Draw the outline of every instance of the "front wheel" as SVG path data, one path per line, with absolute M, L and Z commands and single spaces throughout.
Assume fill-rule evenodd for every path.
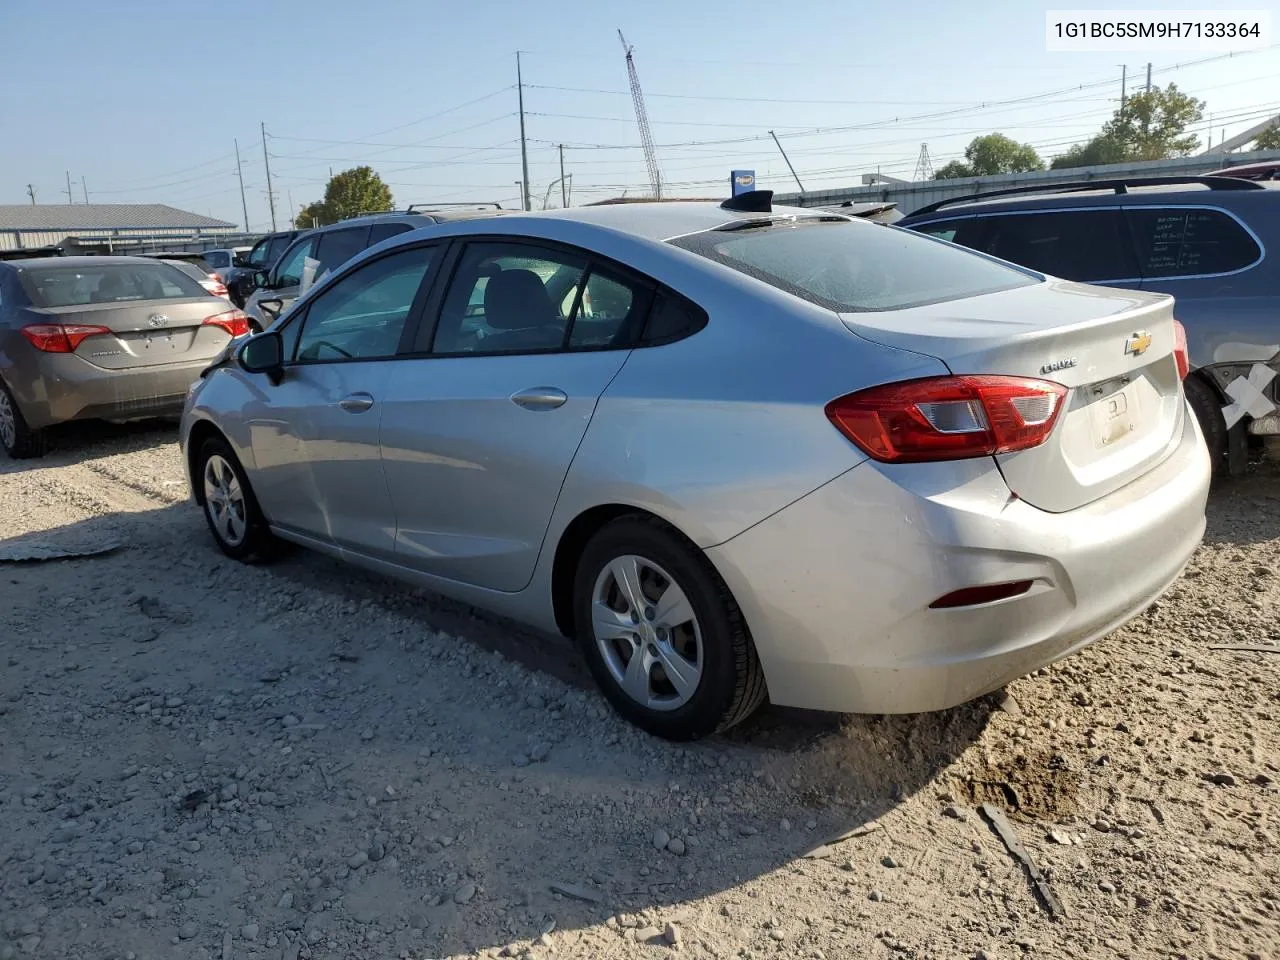
M 656 520 L 632 515 L 608 523 L 586 545 L 576 573 L 574 599 L 576 639 L 602 692 L 619 713 L 649 733 L 673 740 L 693 740 L 730 727 L 748 717 L 766 697 L 764 675 L 739 608 L 710 562 L 692 545 Z
M 200 451 L 197 462 L 197 482 L 200 486 L 206 521 L 220 549 L 229 557 L 246 562 L 268 558 L 274 545 L 274 539 L 259 508 L 255 497 L 238 459 L 226 441 L 219 436 L 206 441 Z

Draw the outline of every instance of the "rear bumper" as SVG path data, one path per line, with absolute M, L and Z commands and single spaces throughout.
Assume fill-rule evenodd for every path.
M 209 363 L 210 359 L 127 370 L 104 370 L 72 354 L 50 354 L 39 358 L 28 376 L 15 375 L 11 385 L 23 416 L 31 427 L 37 429 L 58 423 L 83 419 L 132 419 L 181 413 L 189 387 Z
M 947 708 L 984 694 L 1088 644 L 1141 612 L 1175 580 L 1203 537 L 1211 465 L 1194 416 L 1187 415 L 1181 442 L 1163 463 L 1118 491 L 1074 511 L 1052 515 L 1014 499 L 990 460 L 900 467 L 862 464 L 746 532 L 708 552 L 743 609 L 764 668 L 772 701 L 780 704 L 844 712 L 913 713 Z M 934 610 L 929 603 L 963 587 L 1019 580 L 1035 581 L 1023 596 L 972 607 Z

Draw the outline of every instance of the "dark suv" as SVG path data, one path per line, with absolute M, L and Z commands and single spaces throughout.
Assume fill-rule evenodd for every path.
M 1175 314 L 1186 329 L 1192 371 L 1184 387 L 1214 457 L 1215 471 L 1237 472 L 1245 466 L 1248 434 L 1280 434 L 1275 406 L 1280 400 L 1280 379 L 1270 379 L 1268 372 L 1280 370 L 1280 260 L 1268 256 L 1268 248 L 1280 249 L 1280 185 L 1218 176 L 1098 180 L 1011 189 L 951 199 L 922 208 L 899 221 L 899 225 L 1064 279 L 1166 293 L 1176 297 Z M 1262 399 L 1254 388 L 1264 380 Z
M 443 221 L 500 215 L 506 212 L 497 203 L 428 206 L 415 204 L 406 210 L 357 216 L 334 224 L 299 233 L 296 238 L 279 256 L 269 270 L 258 271 L 253 282 L 257 288 L 243 305 L 252 327 L 266 329 L 291 305 L 310 284 L 364 250 L 396 235 Z

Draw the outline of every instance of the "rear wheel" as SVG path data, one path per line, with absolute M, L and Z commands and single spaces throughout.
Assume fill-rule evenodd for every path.
M 214 436 L 204 443 L 197 460 L 197 479 L 202 495 L 205 518 L 220 549 L 228 556 L 246 562 L 267 559 L 271 554 L 274 541 L 238 459 L 225 440 Z
M 1184 379 L 1184 391 L 1189 404 L 1196 416 L 1210 453 L 1213 475 L 1217 477 L 1229 473 L 1229 432 L 1223 413 L 1223 402 L 1216 390 L 1197 373 L 1191 373 Z M 1242 422 L 1235 425 L 1232 429 L 1244 430 Z
M 0 381 L 0 442 L 9 456 L 15 459 L 21 459 L 41 457 L 47 452 L 47 433 L 43 430 L 30 428 L 18 407 L 16 402 L 5 384 Z
M 577 570 L 574 598 L 576 639 L 601 690 L 620 714 L 652 734 L 674 740 L 691 740 L 728 728 L 749 716 L 766 697 L 764 675 L 738 606 L 712 566 L 698 550 L 657 521 L 638 516 L 620 518 L 603 527 L 587 544 Z

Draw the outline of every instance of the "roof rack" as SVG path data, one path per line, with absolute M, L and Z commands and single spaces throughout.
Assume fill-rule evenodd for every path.
M 1221 176 L 1204 175 L 1200 176 L 1175 176 L 1088 180 L 1011 188 L 972 194 L 939 201 L 913 211 L 912 217 L 934 212 L 945 207 L 984 200 L 1022 195 L 1076 192 L 1095 190 L 1111 190 L 1116 194 L 1126 194 L 1131 187 L 1155 186 L 1185 184 L 1200 184 L 1212 190 L 1242 190 L 1265 189 L 1258 183 L 1237 178 Z
M 448 209 L 470 209 L 474 210 L 493 209 L 502 210 L 500 203 L 494 202 L 475 203 L 453 202 L 441 203 L 410 204 L 405 212 L 410 214 Z

